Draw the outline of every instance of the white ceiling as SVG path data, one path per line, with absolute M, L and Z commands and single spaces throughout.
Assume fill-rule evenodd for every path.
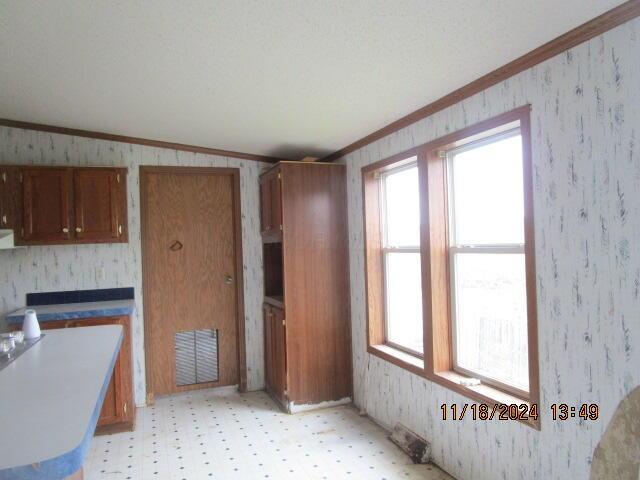
M 465 84 L 623 2 L 616 0 L 322 0 L 260 0 L 0 0 L 0 118 L 4 118 L 289 158 L 332 152 Z

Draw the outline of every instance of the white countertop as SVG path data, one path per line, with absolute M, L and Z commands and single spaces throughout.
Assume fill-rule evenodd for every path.
M 3 475 L 3 470 L 18 467 L 31 466 L 37 470 L 37 464 L 46 460 L 77 461 L 69 456 L 80 457 L 81 463 L 88 442 L 92 436 L 106 389 L 121 342 L 123 331 L 121 325 L 109 325 L 45 331 L 42 339 L 0 372 L 0 478 L 15 478 Z

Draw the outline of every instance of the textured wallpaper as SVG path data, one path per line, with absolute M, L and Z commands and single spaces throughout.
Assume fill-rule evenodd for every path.
M 262 315 L 261 309 L 263 288 L 261 240 L 259 230 L 259 198 L 258 175 L 268 164 L 244 160 L 55 134 L 0 127 L 0 164 L 24 164 L 86 166 L 95 165 L 128 167 L 129 244 L 121 244 L 30 247 L 16 250 L 0 251 L 0 316 L 25 305 L 25 294 L 31 292 L 122 287 L 135 287 L 136 309 L 132 326 L 135 402 L 141 406 L 145 401 L 145 383 L 143 326 L 139 189 L 139 165 L 154 165 L 230 167 L 240 169 L 244 271 L 245 329 L 249 390 L 261 389 L 264 385 Z M 105 269 L 106 275 L 103 281 L 96 276 L 97 267 Z
M 640 19 L 636 19 L 445 110 L 405 128 L 345 157 L 348 175 L 355 402 L 384 425 L 402 422 L 432 441 L 434 461 L 459 479 L 587 479 L 593 451 L 620 400 L 640 383 L 640 135 Z M 366 353 L 361 180 L 361 167 L 527 103 L 532 105 L 532 143 L 534 170 L 534 194 L 542 428 L 540 432 L 514 421 L 441 421 L 439 406 L 443 403 L 464 403 L 470 400 Z M 597 421 L 552 421 L 549 406 L 555 402 L 600 404 L 602 418 Z

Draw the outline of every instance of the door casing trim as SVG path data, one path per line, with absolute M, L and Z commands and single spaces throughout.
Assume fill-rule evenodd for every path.
M 153 166 L 141 165 L 139 169 L 140 220 L 141 234 L 142 282 L 143 297 L 144 335 L 143 343 L 145 354 L 145 387 L 147 404 L 154 404 L 154 395 L 150 380 L 150 362 L 153 353 L 147 340 L 150 336 L 150 322 L 146 321 L 148 311 L 144 299 L 147 295 L 147 290 L 149 283 L 147 278 L 148 270 L 145 266 L 147 262 L 145 247 L 145 241 L 147 237 L 146 220 L 148 213 L 147 198 L 145 194 L 148 174 L 165 174 L 214 175 L 231 177 L 233 189 L 233 222 L 235 259 L 235 271 L 237 298 L 236 312 L 237 332 L 238 374 L 239 392 L 247 392 L 247 378 L 246 355 L 244 309 L 244 288 L 241 213 L 240 168 L 212 167 Z

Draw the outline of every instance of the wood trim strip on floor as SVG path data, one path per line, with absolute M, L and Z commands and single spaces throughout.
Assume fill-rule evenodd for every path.
M 6 119 L 0 119 L 0 126 L 53 133 L 125 143 L 197 153 L 235 158 L 270 163 L 276 163 L 285 159 L 268 156 L 211 148 L 135 137 L 78 129 Z
M 353 143 L 323 158 L 322 161 L 334 161 L 392 133 L 453 105 L 540 63 L 593 38 L 626 22 L 640 16 L 640 0 L 630 0 L 579 26 L 522 56 L 421 108 L 360 139 Z

